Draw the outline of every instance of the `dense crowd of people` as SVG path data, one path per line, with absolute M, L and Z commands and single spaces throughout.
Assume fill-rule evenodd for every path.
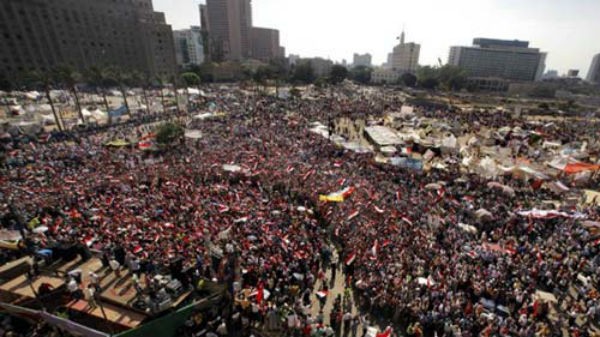
M 309 100 L 278 100 L 231 91 L 217 93 L 213 103 L 226 113 L 213 119 L 193 120 L 186 127 L 201 131 L 203 137 L 152 155 L 133 147 L 112 148 L 104 146 L 107 140 L 134 134 L 143 122 L 73 135 L 69 141 L 27 142 L 4 144 L 6 156 L 0 177 L 0 191 L 4 228 L 19 229 L 30 239 L 25 248 L 31 253 L 60 244 L 83 244 L 101 252 L 103 263 L 117 273 L 125 267 L 133 274 L 147 277 L 146 288 L 155 274 L 170 274 L 186 288 L 199 288 L 204 279 L 225 284 L 234 304 L 209 324 L 187 321 L 185 334 L 248 335 L 256 328 L 297 336 L 364 336 L 369 325 L 394 326 L 394 334 L 413 336 L 561 336 L 565 330 L 572 336 L 588 336 L 600 314 L 596 282 L 600 274 L 596 229 L 582 226 L 583 220 L 598 221 L 600 208 L 590 207 L 567 211 L 556 217 L 521 216 L 519 211 L 542 207 L 541 201 L 561 198 L 549 190 L 536 188 L 536 181 L 500 177 L 499 182 L 515 190 L 511 198 L 489 185 L 485 178 L 459 170 L 459 165 L 427 172 L 408 170 L 374 162 L 372 153 L 360 154 L 346 150 L 309 131 L 310 123 L 343 117 L 358 119 L 400 109 L 401 102 L 393 96 L 352 96 L 339 92 L 334 100 L 324 96 Z M 447 121 L 466 133 L 480 126 L 497 127 L 508 125 L 533 130 L 537 128 L 509 115 L 462 114 L 420 109 L 418 114 Z M 558 127 L 544 130 L 545 137 L 567 141 L 597 138 L 591 128 L 582 128 L 581 121 L 556 122 Z M 346 189 L 344 202 L 319 202 L 319 196 Z M 336 277 L 344 279 L 344 295 L 333 298 L 329 293 Z M 544 301 L 539 292 L 554 294 L 556 302 Z M 327 301 L 334 303 L 329 313 L 324 310 Z M 34 229 L 40 226 L 48 227 L 42 235 Z M 521 156 L 531 155 L 523 148 Z

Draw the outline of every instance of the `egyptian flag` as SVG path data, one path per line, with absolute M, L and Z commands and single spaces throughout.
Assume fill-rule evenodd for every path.
M 338 168 L 342 167 L 343 163 L 344 162 L 338 161 L 336 162 L 334 162 L 333 166 L 337 168 Z
M 371 257 L 372 260 L 376 260 L 377 259 L 377 255 L 379 250 L 379 247 L 378 240 L 375 240 L 374 244 L 371 249 L 370 252 L 372 256 Z
M 222 204 L 218 204 L 218 209 L 219 213 L 224 213 L 229 211 L 231 209 L 227 206 Z
M 95 238 L 95 237 L 91 235 L 87 235 L 89 236 L 84 237 L 83 241 L 84 243 L 87 247 L 91 247 L 96 239 Z
M 391 337 L 393 330 L 389 325 L 383 332 L 379 333 L 376 334 L 376 337 Z
M 400 191 L 397 191 L 396 194 L 397 201 L 400 202 L 401 200 L 401 195 Z
M 413 223 L 410 219 L 406 217 L 402 217 L 402 220 L 406 222 L 410 225 L 411 225 L 412 227 Z
M 384 248 L 390 244 L 391 244 L 391 240 L 390 239 L 386 239 L 382 244 L 382 246 L 380 247 Z
M 135 254 L 137 254 L 143 251 L 143 249 L 141 245 L 138 245 L 134 247 L 133 252 Z
M 354 210 L 348 217 L 347 220 L 349 221 L 358 216 L 359 215 L 359 211 L 358 210 Z
M 258 284 L 257 288 L 256 301 L 259 306 L 262 302 L 264 297 L 264 285 L 262 281 L 261 280 Z
M 356 257 L 356 253 L 354 252 L 352 252 L 345 260 L 345 265 L 347 266 L 351 265 L 354 261 Z
M 291 165 L 290 165 L 286 168 L 286 172 L 288 173 L 292 173 L 294 171 L 294 167 Z
M 328 290 L 321 290 L 317 292 L 316 295 L 318 298 L 322 299 L 326 297 L 327 297 L 328 293 Z
M 384 209 L 382 209 L 374 205 L 374 208 L 377 213 L 382 214 L 385 212 Z

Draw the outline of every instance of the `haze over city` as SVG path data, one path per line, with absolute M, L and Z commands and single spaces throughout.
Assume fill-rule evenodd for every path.
M 381 64 L 394 46 L 404 24 L 407 34 L 407 40 L 420 43 L 422 47 L 420 61 L 421 65 L 435 65 L 440 57 L 443 63 L 447 62 L 449 47 L 453 45 L 470 45 L 473 38 L 482 37 L 528 40 L 534 46 L 548 53 L 545 69 L 555 69 L 562 73 L 570 69 L 578 69 L 585 75 L 589 69 L 591 57 L 600 50 L 600 41 L 597 36 L 600 26 L 597 15 L 600 11 L 600 2 L 592 0 L 562 0 L 540 1 L 496 0 L 459 0 L 450 2 L 433 0 L 409 1 L 372 0 L 367 2 L 355 0 L 253 0 L 252 5 L 255 26 L 277 27 L 280 31 L 282 45 L 286 46 L 286 53 L 304 56 L 319 56 L 338 61 L 345 59 L 350 62 L 354 52 L 372 53 L 375 64 Z M 190 0 L 154 0 L 155 10 L 166 12 L 167 22 L 177 29 L 199 24 L 199 14 L 197 5 L 206 1 Z

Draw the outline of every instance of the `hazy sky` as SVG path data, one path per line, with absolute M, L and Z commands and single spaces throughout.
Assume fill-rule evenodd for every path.
M 530 45 L 548 53 L 546 69 L 554 69 L 562 73 L 570 69 L 579 69 L 584 77 L 587 73 L 593 55 L 600 52 L 600 0 L 367 0 L 252 0 L 254 26 L 280 29 L 281 44 L 286 48 L 286 54 L 299 54 L 304 57 L 321 56 L 337 61 L 345 59 L 351 64 L 353 53 L 372 53 L 375 64 L 381 64 L 397 42 L 396 38 L 405 25 L 407 41 L 421 44 L 420 64 L 436 64 L 439 57 L 446 63 L 450 45 L 470 45 L 474 37 L 482 37 L 529 40 Z M 192 25 L 199 25 L 198 5 L 205 0 L 153 0 L 156 10 L 165 12 L 168 22 L 176 29 L 186 28 Z

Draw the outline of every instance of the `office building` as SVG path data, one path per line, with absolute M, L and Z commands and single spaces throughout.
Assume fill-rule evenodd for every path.
M 378 84 L 396 84 L 404 72 L 399 70 L 389 68 L 379 67 L 374 69 L 371 75 L 371 82 Z
M 579 76 L 579 70 L 573 69 L 569 69 L 567 73 L 567 77 L 572 78 L 578 78 Z
M 204 49 L 202 33 L 200 27 L 194 26 L 189 29 L 183 30 L 178 30 L 173 32 L 175 49 L 176 60 L 179 67 L 188 67 L 192 65 L 201 65 L 204 61 Z
M 200 5 L 200 16 L 202 29 L 209 56 L 214 61 L 219 62 L 225 60 L 240 61 L 253 58 L 255 53 L 259 59 L 269 60 L 284 54 L 284 50 L 279 46 L 279 32 L 272 29 L 253 27 L 251 0 L 207 0 L 205 5 Z M 254 48 L 253 43 L 257 43 L 259 45 Z
M 176 73 L 176 65 L 171 26 L 167 25 L 163 13 L 154 12 L 151 0 L 120 1 L 106 0 L 79 0 L 75 1 L 63 0 L 42 1 L 26 0 L 3 0 L 0 9 L 0 37 L 2 41 L 0 51 L 0 72 L 18 75 L 30 70 L 48 70 L 60 65 L 66 65 L 82 72 L 93 66 L 105 67 L 113 66 L 126 70 L 135 70 L 152 75 L 168 75 Z
M 371 67 L 372 65 L 372 58 L 371 54 L 368 53 L 364 54 L 359 54 L 355 53 L 353 56 L 353 66 L 355 67 L 360 66 L 364 66 Z
M 275 59 L 285 57 L 285 52 L 284 48 L 280 46 L 279 35 L 279 31 L 274 29 L 252 27 L 251 32 L 251 39 L 252 49 L 251 58 L 265 62 Z
M 586 80 L 591 83 L 600 84 L 600 53 L 596 55 L 595 55 L 592 61 Z
M 541 52 L 536 48 L 530 48 L 528 41 L 517 41 L 501 40 L 482 38 L 477 38 L 473 40 L 473 46 L 469 47 L 455 46 L 450 49 L 448 64 L 460 67 L 465 70 L 470 78 L 487 79 L 498 79 L 506 81 L 535 81 L 541 79 L 545 66 L 546 53 Z
M 420 53 L 420 45 L 412 42 L 406 43 L 405 40 L 405 34 L 403 31 L 400 37 L 399 36 L 400 44 L 394 47 L 393 51 L 388 58 L 388 67 L 396 71 L 414 73 L 418 66 L 419 57 Z

